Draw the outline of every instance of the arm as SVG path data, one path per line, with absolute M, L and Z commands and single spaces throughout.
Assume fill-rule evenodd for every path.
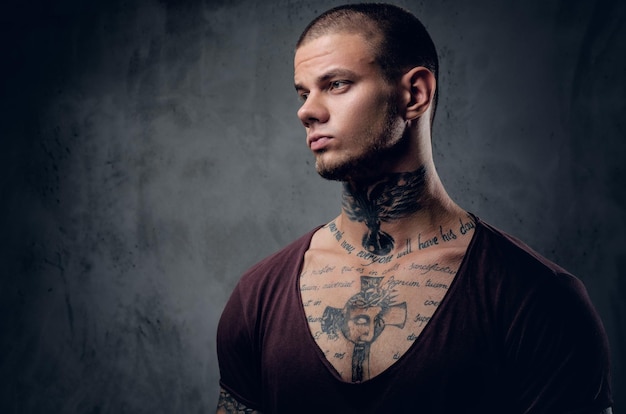
M 245 310 L 244 303 L 248 304 L 252 303 L 248 298 L 242 299 L 239 284 L 233 292 L 224 309 L 218 325 L 216 341 L 216 346 L 220 376 L 220 392 L 217 407 L 217 414 L 246 413 L 259 413 L 258 409 L 262 408 L 261 382 L 259 354 L 253 344 L 255 340 L 251 337 L 249 322 L 254 311 Z
M 261 412 L 248 408 L 243 404 L 239 402 L 229 393 L 227 391 L 220 387 L 220 393 L 217 408 L 216 414 L 262 414 Z
M 511 346 L 508 350 L 515 378 L 514 382 L 515 398 L 524 413 L 554 412 L 565 413 L 611 414 L 610 369 L 608 343 L 602 324 L 581 282 L 571 277 L 553 279 L 555 283 L 541 283 L 526 295 L 526 299 L 515 314 L 517 318 L 510 326 L 508 333 Z

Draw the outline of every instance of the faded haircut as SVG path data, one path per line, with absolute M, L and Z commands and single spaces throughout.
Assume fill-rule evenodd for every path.
M 296 45 L 296 49 L 312 40 L 328 34 L 337 33 L 360 34 L 370 46 L 374 52 L 376 61 L 380 68 L 382 75 L 387 81 L 391 82 L 396 80 L 413 67 L 422 66 L 431 71 L 437 81 L 439 65 L 436 48 L 430 36 L 422 23 L 412 13 L 395 5 L 379 3 L 365 3 L 339 6 L 331 9 L 318 16 L 305 28 Z M 434 118 L 438 93 L 437 87 L 432 104 L 433 109 L 431 118 Z

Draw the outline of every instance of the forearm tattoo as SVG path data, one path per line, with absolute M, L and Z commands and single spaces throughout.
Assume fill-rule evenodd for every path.
M 220 393 L 217 408 L 217 413 L 236 414 L 263 414 L 256 410 L 247 407 L 239 402 L 229 393 L 225 389 L 220 389 Z

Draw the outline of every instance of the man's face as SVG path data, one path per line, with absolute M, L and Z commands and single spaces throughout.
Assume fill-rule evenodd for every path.
M 404 122 L 398 111 L 398 88 L 384 79 L 370 47 L 359 34 L 327 34 L 306 43 L 295 52 L 295 88 L 304 102 L 298 112 L 298 116 L 307 130 L 307 144 L 315 155 L 317 172 L 324 178 L 344 181 L 372 177 L 391 171 L 398 153 L 402 153 Z

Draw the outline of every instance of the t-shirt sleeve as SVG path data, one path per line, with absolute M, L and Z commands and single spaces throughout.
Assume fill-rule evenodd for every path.
M 217 351 L 220 374 L 220 386 L 230 393 L 235 399 L 249 408 L 262 411 L 261 382 L 259 351 L 254 339 L 254 322 L 244 309 L 240 288 L 237 285 L 225 307 L 219 322 L 217 332 Z
M 518 412 L 528 414 L 553 412 L 567 414 L 598 413 L 611 406 L 608 342 L 604 329 L 582 283 L 570 275 L 559 274 L 534 287 L 524 299 L 518 302 L 506 335 L 506 359 L 510 365 L 511 399 L 518 408 Z

